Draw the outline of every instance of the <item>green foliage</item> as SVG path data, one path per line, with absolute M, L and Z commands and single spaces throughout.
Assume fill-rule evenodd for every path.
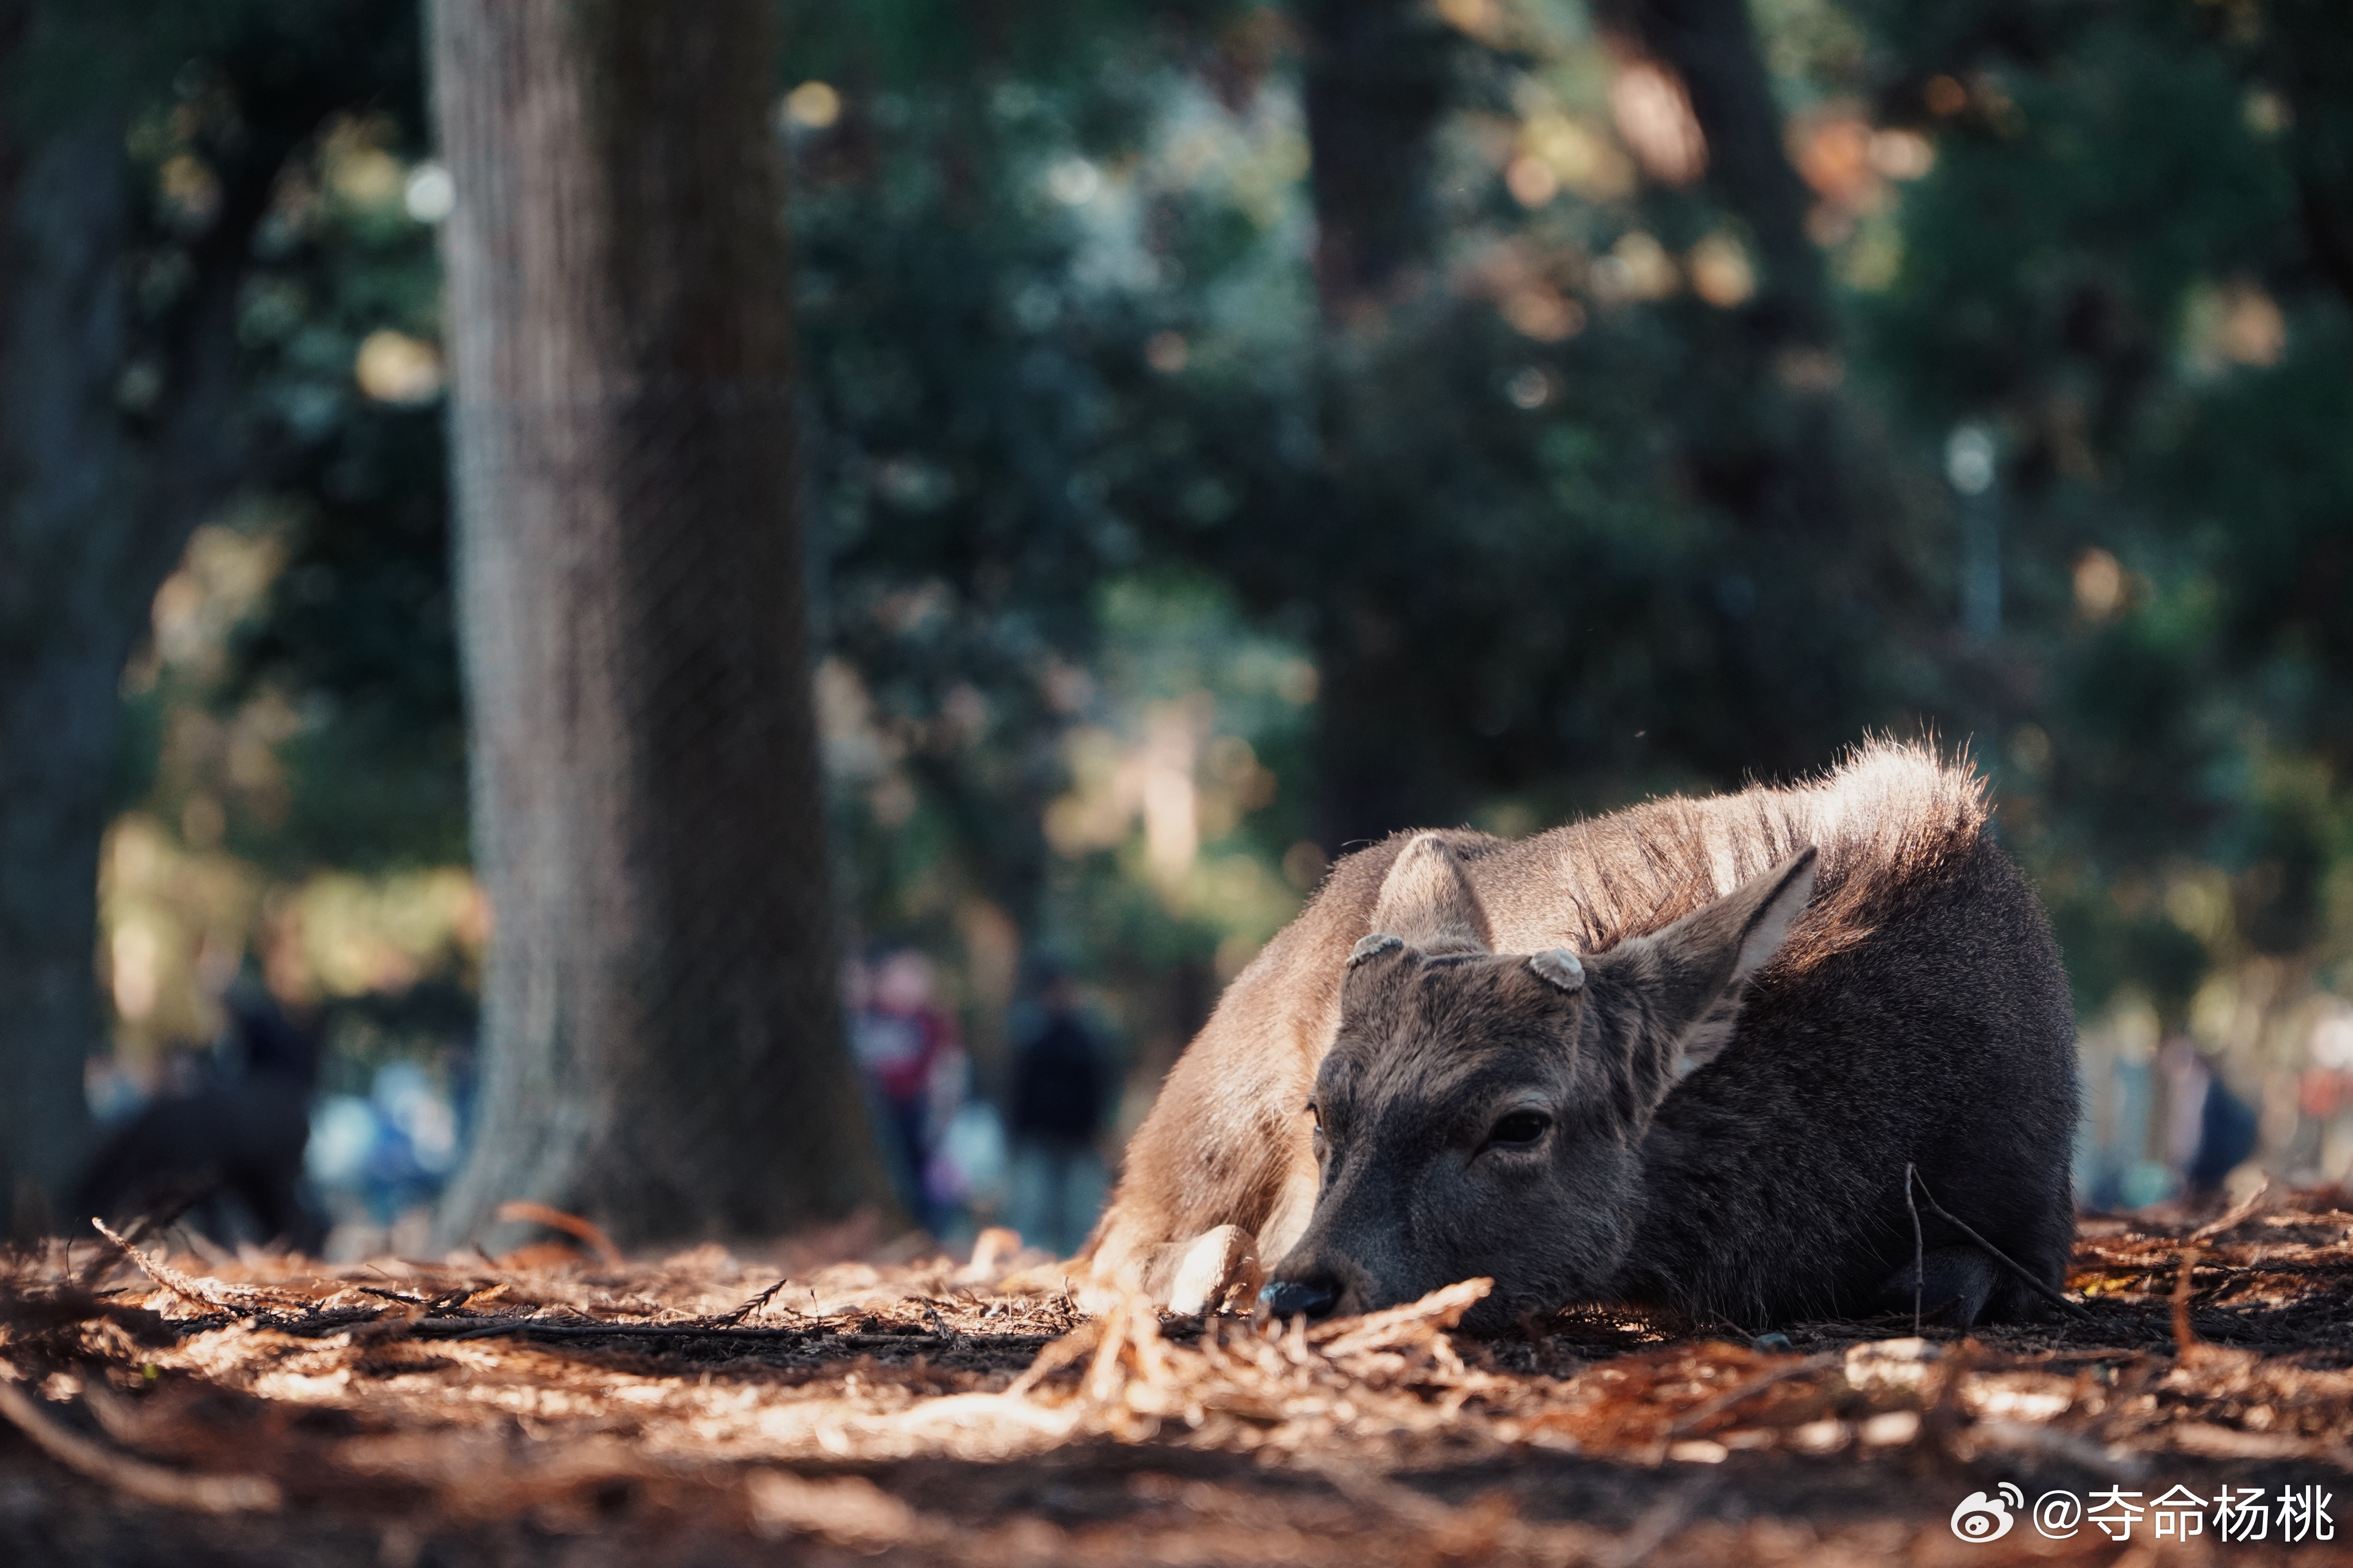
M 212 241 L 237 179 L 258 179 L 268 200 L 247 261 L 237 326 L 248 481 L 238 523 L 280 558 L 272 578 L 228 637 L 227 665 L 167 679 L 162 697 L 231 718 L 265 696 L 290 707 L 298 721 L 275 746 L 287 784 L 255 795 L 215 779 L 205 784 L 228 804 L 228 845 L 281 877 L 325 865 L 365 869 L 465 858 L 463 731 L 451 630 L 443 441 L 436 395 L 439 280 L 430 229 L 405 210 L 405 179 L 424 139 L 415 13 L 398 5 L 275 7 L 250 5 L 195 8 L 172 37 L 184 55 L 165 90 L 134 114 L 129 145 L 139 184 L 138 331 L 119 394 L 133 419 L 167 395 L 157 355 L 176 324 L 192 252 Z M 415 385 L 389 403 L 369 394 L 355 373 L 364 342 L 380 332 L 415 356 Z M 273 134 L 278 162 L 243 170 Z
M 2016 840 L 2055 894 L 2081 1002 L 2094 1006 L 2130 982 L 2178 1020 L 2205 966 L 2252 952 L 2342 951 L 2348 934 L 2323 922 L 2322 893 L 2348 813 L 2342 706 L 2353 678 L 2341 558 L 2353 491 L 2344 445 L 2346 291 L 2328 272 L 2314 215 L 2348 195 L 2341 181 L 2316 204 L 2303 174 L 2342 136 L 2341 81 L 2316 93 L 2301 73 L 2337 71 L 2353 40 L 2343 13 L 2295 5 L 1873 8 L 1902 66 L 1882 86 L 1905 116 L 1939 130 L 1937 170 L 1904 203 L 1902 267 L 1886 290 L 1860 302 L 1874 382 L 1899 399 L 1922 447 L 1956 421 L 1978 419 L 2003 432 L 2012 580 L 2028 596 L 2003 650 L 2012 664 L 1998 724 L 2032 727 L 2037 765 L 2004 769 Z M 2192 931 L 2161 896 L 2203 865 L 2234 879 L 2230 917 Z M 2086 551 L 2104 552 L 2124 569 L 2116 604 L 2084 594 Z M 1969 85 L 1968 105 L 1941 118 L 1924 104 L 1920 83 L 1937 73 Z

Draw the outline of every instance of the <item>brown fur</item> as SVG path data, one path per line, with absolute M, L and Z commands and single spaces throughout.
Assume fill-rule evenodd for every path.
M 1736 795 L 1696 800 L 1671 797 L 1543 835 L 1535 842 L 1556 846 L 1557 876 L 1567 900 L 1573 946 L 1592 953 L 1661 928 L 1727 893 L 1810 844 L 1820 847 L 1820 859 L 1814 898 L 1767 974 L 1784 977 L 1805 974 L 1832 954 L 1852 947 L 1972 848 L 1989 816 L 1983 781 L 1962 768 L 1944 766 L 1922 751 L 1880 742 L 1863 746 L 1825 780 L 1792 788 L 1753 787 Z
M 1782 987 L 1858 944 L 1973 854 L 1989 815 L 1981 780 L 1925 749 L 1874 742 L 1819 781 L 1699 799 L 1671 797 L 1514 842 L 1463 828 L 1439 834 L 1475 894 L 1480 942 L 1504 953 L 1562 947 L 1594 954 L 1661 929 L 1736 889 L 1810 844 L 1819 849 L 1817 890 L 1778 954 L 1756 978 L 1759 992 Z M 1306 1101 L 1339 1025 L 1342 982 L 1350 948 L 1371 931 L 1392 865 L 1423 833 L 1400 834 L 1337 862 L 1311 903 L 1236 980 L 1175 1069 L 1133 1142 L 1119 1190 L 1088 1248 L 1094 1280 L 1165 1294 L 1186 1244 L 1219 1225 L 1236 1225 L 1254 1235 L 1261 1259 L 1281 1258 L 1305 1230 L 1318 1186 Z

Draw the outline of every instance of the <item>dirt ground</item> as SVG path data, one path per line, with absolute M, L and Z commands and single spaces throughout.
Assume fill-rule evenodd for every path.
M 1164 1318 L 1136 1301 L 1089 1319 L 1039 1258 L 828 1262 L 825 1238 L 752 1258 L 713 1247 L 633 1263 L 543 1246 L 499 1262 L 380 1260 L 344 1268 L 249 1253 L 238 1260 L 95 1241 L 14 1257 L 0 1283 L 0 1564 L 354 1564 L 403 1568 L 645 1563 L 1635 1564 L 2353 1562 L 2353 1196 L 2271 1190 L 2207 1225 L 2160 1212 L 2084 1221 L 2069 1286 L 2082 1307 L 2043 1324 L 1958 1335 L 1899 1321 L 1806 1324 L 1764 1339 L 1616 1310 L 1579 1310 L 1500 1341 L 1447 1331 L 1484 1285 L 1470 1281 L 1393 1311 L 1314 1327 Z

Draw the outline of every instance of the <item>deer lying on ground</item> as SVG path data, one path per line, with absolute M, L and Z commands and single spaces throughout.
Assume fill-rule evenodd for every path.
M 1989 835 L 1982 781 L 1920 749 L 1875 743 L 1820 781 L 1697 800 L 1669 798 L 1514 842 L 1466 829 L 1402 834 L 1337 862 L 1311 904 L 1230 986 L 1133 1141 L 1124 1178 L 1087 1253 L 1093 1291 L 1140 1290 L 1179 1312 L 1246 1306 L 1253 1293 L 1282 1317 L 1370 1311 L 1472 1276 L 1495 1281 L 1467 1323 L 1492 1330 L 1578 1301 L 1626 1300 L 1755 1329 L 1804 1318 L 1926 1310 L 1956 1326 L 2027 1317 L 2061 1283 L 2073 1234 L 2070 1157 L 2077 1109 L 2070 1000 L 2044 913 L 2022 877 Z

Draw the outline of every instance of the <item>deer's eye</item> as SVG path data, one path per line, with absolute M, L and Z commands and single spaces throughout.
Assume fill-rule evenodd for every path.
M 1491 1130 L 1486 1142 L 1488 1146 L 1525 1147 L 1535 1142 L 1551 1125 L 1551 1118 L 1539 1111 L 1529 1110 L 1511 1111 L 1500 1119 Z

